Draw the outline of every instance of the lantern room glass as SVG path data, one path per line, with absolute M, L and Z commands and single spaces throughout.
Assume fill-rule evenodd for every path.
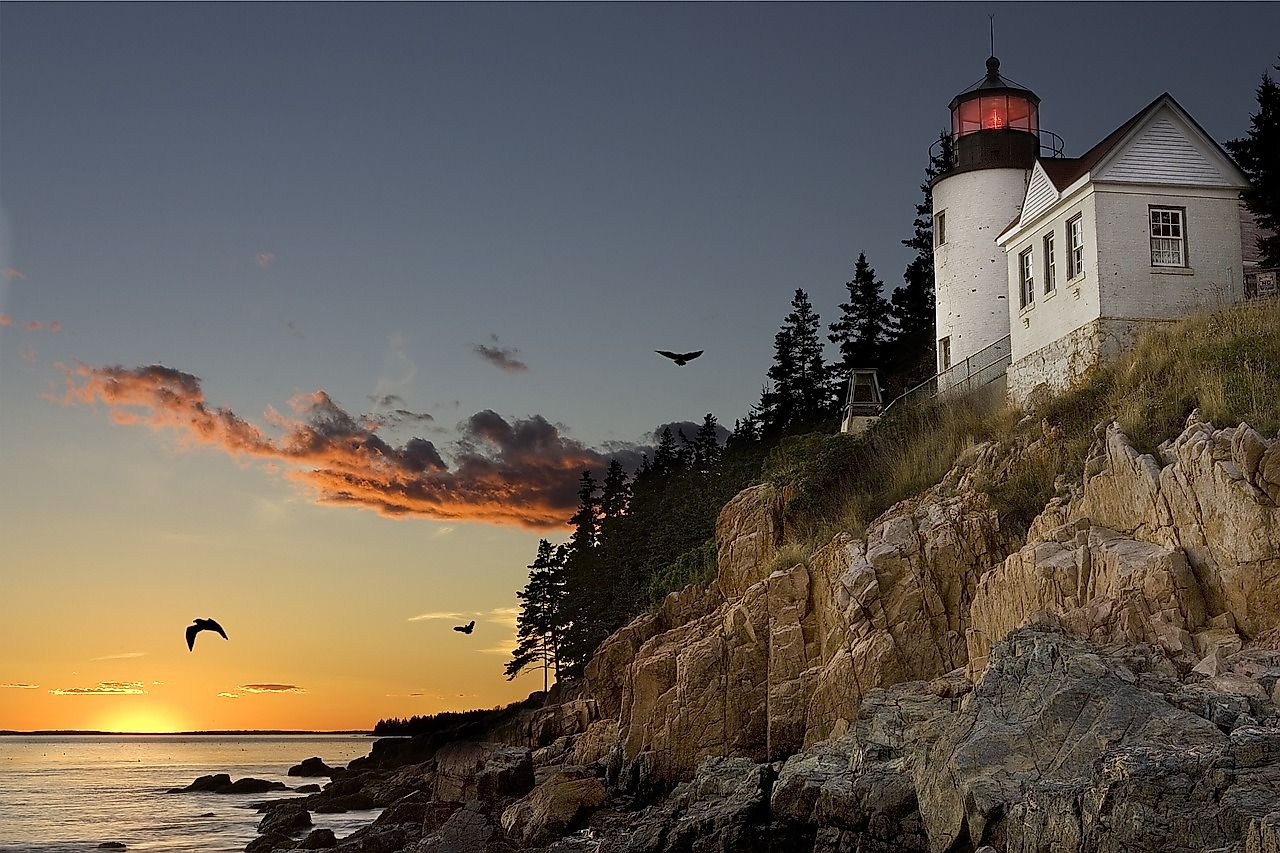
M 1038 107 L 1034 101 L 1019 94 L 1004 92 L 976 95 L 956 105 L 952 112 L 952 134 L 957 137 L 985 130 L 1018 130 L 1034 133 L 1038 132 Z

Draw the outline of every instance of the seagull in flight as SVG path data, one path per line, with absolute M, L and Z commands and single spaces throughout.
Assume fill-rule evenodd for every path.
M 704 351 L 698 351 L 683 353 L 677 353 L 668 351 L 656 350 L 656 353 L 673 360 L 676 364 L 682 366 L 702 355 Z
M 473 632 L 475 624 L 475 620 L 471 620 L 466 626 L 454 626 L 453 630 L 465 634 L 469 635 Z
M 213 619 L 198 619 L 193 620 L 193 624 L 187 627 L 185 633 L 187 643 L 190 651 L 193 651 L 196 638 L 198 633 L 205 630 L 214 631 L 227 640 L 227 636 L 223 628 Z

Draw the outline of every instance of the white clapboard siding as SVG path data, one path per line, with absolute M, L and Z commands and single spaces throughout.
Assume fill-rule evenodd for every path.
M 1190 138 L 1180 123 L 1163 116 L 1153 120 L 1111 160 L 1097 176 L 1097 180 L 1107 181 L 1224 186 L 1231 185 L 1210 157 Z
M 1059 195 L 1053 184 L 1038 163 L 1032 174 L 1027 190 L 1020 218 L 1020 223 L 1027 223 L 1031 221 L 1040 213 L 1052 205 L 1058 199 Z

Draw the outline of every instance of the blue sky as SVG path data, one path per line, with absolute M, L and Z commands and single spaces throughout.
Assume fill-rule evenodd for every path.
M 342 589 L 311 604 L 336 618 L 352 606 L 347 574 L 358 569 L 385 599 L 403 596 L 405 611 L 487 612 L 510 606 L 538 534 L 514 526 L 382 517 L 355 507 L 317 506 L 278 470 L 207 447 L 183 450 L 176 433 L 113 424 L 105 407 L 61 406 L 61 363 L 131 368 L 156 363 L 200 378 L 207 401 L 269 431 L 264 412 L 321 388 L 350 414 L 372 411 L 371 396 L 393 395 L 434 422 L 383 431 L 395 446 L 420 432 L 450 461 L 458 422 L 487 409 L 513 421 L 538 414 L 587 447 L 641 438 L 658 424 L 714 413 L 730 425 L 759 395 L 775 332 L 795 287 L 805 287 L 828 322 L 861 250 L 890 288 L 900 282 L 927 147 L 947 123 L 947 101 L 984 73 L 988 7 L 975 5 L 5 4 L 0 13 L 0 249 L 0 309 L 14 324 L 0 329 L 0 528 L 10 554 L 5 579 L 29 599 L 0 606 L 0 625 L 47 606 L 69 582 L 86 591 L 72 610 L 148 589 L 147 612 L 185 625 L 202 594 L 233 610 L 268 576 L 278 612 L 300 584 Z M 1242 134 L 1261 72 L 1277 60 L 1280 5 L 994 4 L 1001 70 L 1042 97 L 1041 122 L 1078 154 L 1167 89 L 1218 139 Z M 226 573 L 228 584 L 168 584 L 174 560 Z M 496 657 L 469 692 L 495 701 L 522 691 L 499 681 Z M 527 371 L 505 372 L 476 354 L 478 344 L 516 349 Z M 701 360 L 677 370 L 652 349 L 706 349 Z M 278 665 L 341 681 L 307 663 L 307 645 Z M 455 672 L 481 668 L 461 650 L 442 657 Z M 288 671 L 257 674 L 258 681 L 288 681 Z M 75 651 L 40 665 L 68 668 Z M 393 638 L 371 632 L 369 650 Z

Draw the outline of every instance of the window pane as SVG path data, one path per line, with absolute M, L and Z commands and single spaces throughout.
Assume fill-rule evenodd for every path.
M 1001 95 L 999 96 L 985 96 L 980 99 L 981 107 L 981 124 L 983 129 L 1005 129 L 1008 124 L 1006 97 Z
M 1031 105 L 1027 99 L 1016 96 L 1008 96 L 1008 126 L 1013 129 L 1032 130 L 1031 119 Z

